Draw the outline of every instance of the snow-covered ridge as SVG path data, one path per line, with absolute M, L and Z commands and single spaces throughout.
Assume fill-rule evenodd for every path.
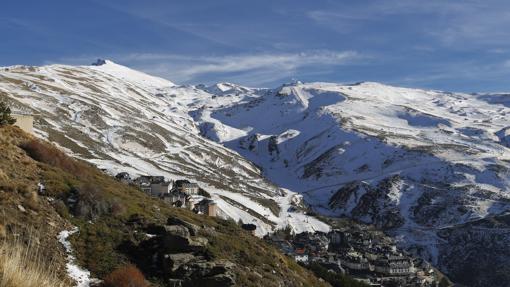
M 453 229 L 466 223 L 510 212 L 510 156 L 508 131 L 510 127 L 510 101 L 506 95 L 466 94 L 393 87 L 377 83 L 365 82 L 352 85 L 329 83 L 287 84 L 273 90 L 247 93 L 245 97 L 228 105 L 206 108 L 195 114 L 195 121 L 206 131 L 202 135 L 217 141 L 234 150 L 263 168 L 266 176 L 278 185 L 299 193 L 320 212 L 334 216 L 343 215 L 376 225 L 392 234 L 405 246 L 440 266 L 450 265 L 450 258 L 443 256 L 452 246 L 438 236 L 438 232 L 446 228 Z
M 297 230 L 328 230 L 327 225 L 304 216 L 302 212 L 274 214 L 269 207 L 273 205 L 289 206 L 291 200 L 298 198 L 293 192 L 280 189 L 262 177 L 258 168 L 235 152 L 202 137 L 199 128 L 190 115 L 191 111 L 235 101 L 241 96 L 226 96 L 217 98 L 203 89 L 190 86 L 177 86 L 166 80 L 150 76 L 106 60 L 97 65 L 76 67 L 61 65 L 55 65 L 39 67 L 15 66 L 0 69 L 0 97 L 10 99 L 12 105 L 38 114 L 35 124 L 36 133 L 40 136 L 54 142 L 70 153 L 109 171 L 113 174 L 125 170 L 133 176 L 143 174 L 162 175 L 170 179 L 187 179 L 195 181 L 210 193 L 220 208 L 223 216 L 258 225 L 257 234 L 262 235 L 274 229 L 283 227 L 290 221 Z M 224 91 L 252 91 L 246 88 L 223 84 Z
M 318 211 L 328 215 L 343 215 L 376 225 L 395 236 L 402 245 L 443 267 L 451 265 L 449 255 L 454 243 L 443 240 L 442 230 L 456 230 L 467 223 L 510 212 L 510 132 L 510 101 L 507 95 L 469 94 L 402 88 L 367 82 L 350 85 L 330 83 L 292 83 L 273 89 L 248 88 L 229 83 L 221 83 L 210 86 L 178 86 L 146 75 L 141 76 L 124 67 L 107 62 L 99 67 L 84 66 L 10 67 L 0 71 L 0 96 L 9 97 L 21 107 L 27 107 L 43 115 L 36 123 L 37 134 L 53 141 L 86 160 L 113 171 L 127 171 L 133 174 L 147 173 L 196 180 L 213 195 L 224 215 L 259 225 L 261 233 L 289 224 L 297 231 L 312 230 L 327 230 L 327 226 L 298 212 L 290 211 L 302 197 Z M 273 200 L 282 208 L 279 215 L 272 214 L 264 200 Z

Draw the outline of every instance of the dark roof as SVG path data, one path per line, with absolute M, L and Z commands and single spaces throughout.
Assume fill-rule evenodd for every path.
M 253 231 L 256 230 L 257 226 L 256 228 L 256 225 L 252 224 L 242 224 L 241 228 L 242 227 L 245 230 L 249 231 Z
M 180 180 L 176 180 L 175 182 L 175 186 L 180 187 L 184 184 L 188 184 L 191 183 L 191 182 L 187 180 L 182 180 L 182 179 Z
M 141 182 L 159 183 L 165 182 L 163 181 L 165 180 L 164 176 L 141 176 L 137 178 L 136 181 Z
M 118 179 L 130 179 L 130 177 L 129 173 L 125 172 L 122 172 L 118 173 L 115 177 Z
M 213 200 L 209 199 L 205 199 L 201 200 L 198 204 L 203 205 L 211 205 L 216 204 Z

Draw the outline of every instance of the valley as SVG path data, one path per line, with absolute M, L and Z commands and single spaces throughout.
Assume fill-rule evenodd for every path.
M 468 94 L 394 87 L 372 82 L 349 84 L 292 82 L 273 89 L 245 87 L 229 83 L 210 85 L 179 85 L 135 71 L 108 60 L 92 66 L 71 66 L 57 65 L 37 67 L 17 66 L 0 68 L 0 97 L 16 109 L 36 115 L 35 132 L 37 136 L 53 142 L 71 154 L 113 174 L 124 171 L 134 175 L 160 175 L 170 179 L 188 178 L 199 183 L 217 203 L 222 217 L 255 224 L 259 236 L 290 226 L 295 233 L 331 230 L 330 226 L 307 214 L 311 211 L 330 217 L 346 217 L 377 227 L 393 237 L 399 246 L 430 262 L 454 281 L 472 286 L 486 286 L 495 282 L 490 273 L 477 272 L 476 279 L 465 276 L 473 269 L 469 262 L 459 261 L 461 237 L 469 235 L 484 244 L 473 251 L 481 270 L 489 270 L 494 255 L 502 265 L 510 262 L 510 256 L 496 248 L 491 249 L 482 247 L 509 243 L 504 227 L 506 215 L 510 210 L 510 156 L 507 131 L 509 126 L 510 101 L 505 94 Z M 281 208 L 278 214 L 269 207 L 276 204 Z M 497 280 L 510 280 L 507 275 L 503 274 Z M 468 249 L 468 241 L 461 244 Z

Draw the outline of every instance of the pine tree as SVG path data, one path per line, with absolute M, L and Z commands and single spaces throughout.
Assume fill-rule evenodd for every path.
M 0 126 L 11 125 L 15 123 L 17 121 L 11 115 L 11 111 L 9 107 L 3 102 L 0 102 Z

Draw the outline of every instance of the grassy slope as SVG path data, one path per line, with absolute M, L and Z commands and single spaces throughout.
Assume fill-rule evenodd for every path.
M 55 238 L 57 230 L 66 227 L 66 221 L 80 227 L 80 232 L 71 238 L 80 263 L 95 275 L 101 278 L 119 266 L 128 263 L 128 256 L 122 252 L 121 243 L 128 241 L 136 241 L 138 236 L 126 223 L 129 218 L 136 214 L 154 223 L 163 224 L 168 217 L 176 217 L 203 226 L 214 227 L 217 232 L 210 234 L 202 234 L 209 239 L 209 251 L 215 259 L 226 259 L 237 264 L 235 271 L 238 286 L 327 286 L 309 272 L 261 240 L 243 231 L 233 222 L 194 214 L 190 211 L 170 207 L 155 199 L 150 198 L 136 189 L 120 183 L 88 164 L 68 158 L 60 152 L 48 158 L 38 158 L 38 162 L 29 157 L 20 146 L 27 142 L 31 141 L 31 137 L 14 127 L 2 127 L 0 131 L 0 147 L 2 160 L 0 166 L 0 189 L 9 189 L 0 195 L 8 194 L 17 199 L 12 202 L 2 197 L 1 205 L 15 206 L 24 199 L 29 207 L 31 198 L 28 194 L 35 190 L 37 182 L 42 181 L 46 185 L 48 193 L 56 200 L 51 203 L 61 216 L 56 215 L 53 208 L 49 208 L 48 203 L 44 197 L 38 199 L 45 204 L 35 207 L 38 211 L 27 221 L 25 213 L 11 213 L 20 226 L 25 222 L 33 221 L 35 225 L 48 227 L 48 224 L 42 224 L 41 214 L 49 214 L 46 219 L 57 222 L 53 231 L 47 235 L 48 239 Z M 91 185 L 101 190 L 102 200 L 115 203 L 119 207 L 116 212 L 102 214 L 91 222 L 88 218 L 71 216 L 68 206 L 63 204 L 75 189 L 83 189 Z M 55 247 L 55 240 L 46 240 L 51 252 L 60 252 L 60 256 L 56 256 L 62 264 L 62 250 Z M 43 147 L 51 151 L 56 148 L 47 143 L 42 143 Z M 15 190 L 20 186 L 24 186 L 26 190 Z
M 63 287 L 68 286 L 68 282 L 61 280 L 52 265 L 49 265 L 45 259 L 40 256 L 40 249 L 34 242 L 27 244 L 13 240 L 6 240 L 0 243 L 0 287 Z
M 47 199 L 37 196 L 37 184 L 40 179 L 40 170 L 36 162 L 26 155 L 24 151 L 17 147 L 22 141 L 30 140 L 30 136 L 15 127 L 0 128 L 0 241 L 5 240 L 1 246 L 15 246 L 22 253 L 24 248 L 30 248 L 38 251 L 38 257 L 45 258 L 45 265 L 54 267 L 53 271 L 59 277 L 64 277 L 65 255 L 60 245 L 56 239 L 58 232 L 69 227 L 68 223 L 59 216 Z M 3 263 L 12 262 L 13 258 L 4 258 Z M 13 282 L 8 284 L 16 286 Z

